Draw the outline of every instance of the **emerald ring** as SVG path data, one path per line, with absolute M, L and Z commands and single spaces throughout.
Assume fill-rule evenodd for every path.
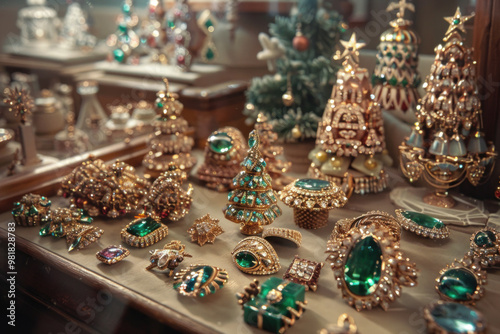
M 268 275 L 276 273 L 281 267 L 278 256 L 270 243 L 261 237 L 247 237 L 238 243 L 232 252 L 233 260 L 237 267 L 244 273 L 255 275 Z
M 424 318 L 427 323 L 427 332 L 431 334 L 464 333 L 469 333 L 482 334 L 486 333 L 487 327 L 486 321 L 483 315 L 479 311 L 475 310 L 468 306 L 458 303 L 438 301 L 430 304 L 424 308 Z
M 436 290 L 442 300 L 474 305 L 476 301 L 480 299 L 484 294 L 484 286 L 487 282 L 487 272 L 481 269 L 481 265 L 468 256 L 466 255 L 462 260 L 455 260 L 452 264 L 448 265 L 440 271 L 439 276 L 436 280 Z
M 338 286 L 342 291 L 343 298 L 358 311 L 371 309 L 379 306 L 386 310 L 391 302 L 401 295 L 403 286 L 413 287 L 417 285 L 417 267 L 399 250 L 399 244 L 388 228 L 382 225 L 370 224 L 349 229 L 344 238 L 330 238 L 327 244 L 327 260 L 331 265 Z
M 477 260 L 483 268 L 493 267 L 500 264 L 500 233 L 494 229 L 489 227 L 486 227 L 472 234 L 470 241 L 470 250 L 468 254 L 470 256 Z

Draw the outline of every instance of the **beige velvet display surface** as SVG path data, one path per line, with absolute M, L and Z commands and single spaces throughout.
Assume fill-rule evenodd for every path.
M 224 219 L 222 210 L 227 200 L 227 194 L 212 191 L 195 184 L 194 201 L 190 213 L 179 222 L 168 223 L 169 235 L 157 244 L 143 249 L 130 247 L 120 240 L 120 230 L 133 219 L 133 215 L 113 220 L 100 218 L 95 219 L 95 225 L 103 229 L 104 233 L 99 242 L 79 251 L 68 253 L 65 240 L 51 237 L 42 237 L 38 235 L 39 228 L 16 227 L 17 238 L 24 238 L 45 249 L 73 262 L 75 266 L 82 266 L 160 304 L 177 311 L 217 331 L 238 334 L 264 332 L 244 324 L 242 310 L 237 304 L 235 293 L 240 292 L 256 277 L 262 282 L 270 276 L 250 276 L 239 271 L 233 263 L 230 253 L 239 240 L 246 237 L 239 233 L 239 225 Z M 307 310 L 299 321 L 286 333 L 316 333 L 322 328 L 336 321 L 338 316 L 345 312 L 353 316 L 361 333 L 425 333 L 426 326 L 421 313 L 422 307 L 438 298 L 434 285 L 438 272 L 455 258 L 461 258 L 468 249 L 470 234 L 478 228 L 452 228 L 450 240 L 436 241 L 419 237 L 403 230 L 401 249 L 416 264 L 420 271 L 418 287 L 403 289 L 401 297 L 391 304 L 388 312 L 378 308 L 371 311 L 357 312 L 346 304 L 336 286 L 332 271 L 326 262 L 321 272 L 318 291 L 305 293 L 308 303 Z M 178 270 L 190 264 L 206 264 L 226 269 L 229 274 L 229 282 L 216 294 L 200 298 L 183 297 L 172 288 L 173 279 L 163 273 L 144 270 L 149 262 L 149 251 L 162 246 L 173 240 L 180 240 L 193 257 L 185 259 Z M 303 236 L 302 246 L 298 248 L 287 240 L 269 239 L 280 258 L 282 269 L 272 276 L 282 277 L 295 254 L 310 260 L 325 261 L 326 241 L 337 219 L 357 216 L 369 210 L 382 210 L 394 215 L 395 207 L 389 202 L 389 190 L 381 194 L 357 195 L 350 198 L 345 208 L 331 211 L 327 227 L 317 230 L 300 230 Z M 500 333 L 500 270 L 489 270 L 485 295 L 477 304 L 477 309 L 484 313 L 489 323 L 489 333 Z M 217 238 L 214 244 L 206 244 L 202 247 L 191 241 L 187 230 L 195 220 L 207 213 L 218 219 L 225 232 Z M 96 252 L 108 246 L 120 244 L 128 248 L 132 254 L 121 262 L 110 266 L 100 263 L 95 256 Z M 280 202 L 283 215 L 270 226 L 275 227 L 297 228 L 293 221 L 293 210 Z M 6 229 L 7 222 L 12 219 L 10 213 L 0 214 L 1 228 Z M 68 200 L 52 197 L 53 207 L 68 205 Z M 391 186 L 404 184 L 401 178 L 392 176 Z

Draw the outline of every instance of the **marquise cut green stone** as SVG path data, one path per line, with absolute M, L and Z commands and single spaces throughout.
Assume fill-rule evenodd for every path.
M 378 242 L 374 238 L 373 236 L 366 236 L 357 242 L 351 250 L 346 260 L 344 272 L 344 278 L 349 291 L 358 296 L 367 296 L 371 294 L 375 291 L 381 277 L 382 261 L 382 250 Z
M 241 267 L 244 268 L 251 268 L 255 267 L 258 263 L 257 258 L 251 253 L 247 251 L 241 251 L 236 254 L 235 259 L 236 263 Z
M 445 227 L 444 223 L 440 220 L 425 214 L 420 213 L 411 211 L 402 211 L 401 213 L 405 218 L 409 219 L 418 225 L 431 229 L 435 228 L 437 229 L 441 229 Z
M 211 135 L 208 139 L 209 147 L 213 152 L 218 153 L 226 153 L 233 147 L 232 138 L 226 133 L 220 132 L 222 133 L 214 134 L 216 135 Z
M 465 301 L 469 300 L 474 293 L 477 287 L 478 283 L 474 274 L 469 270 L 465 268 L 453 268 L 446 271 L 438 280 L 438 289 L 441 293 L 450 298 L 456 301 Z
M 138 220 L 127 228 L 127 232 L 135 236 L 142 237 L 143 237 L 161 227 L 161 224 L 157 222 L 152 218 L 151 217 L 147 217 Z
M 474 238 L 474 242 L 476 245 L 480 247 L 489 248 L 493 247 L 495 242 L 496 242 L 496 238 L 495 234 L 491 231 L 489 230 L 484 230 L 486 231 L 482 231 L 478 232 Z
M 300 179 L 295 182 L 295 186 L 302 189 L 307 190 L 316 191 L 320 191 L 330 186 L 330 182 L 325 180 L 315 179 Z
M 253 148 L 257 141 L 256 140 L 254 136 L 251 136 L 249 139 L 248 143 L 250 148 Z

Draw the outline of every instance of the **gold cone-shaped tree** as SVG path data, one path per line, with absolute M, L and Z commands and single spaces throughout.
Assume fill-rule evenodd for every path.
M 387 176 L 383 165 L 391 163 L 385 151 L 385 143 L 383 123 L 380 106 L 373 100 L 371 86 L 367 69 L 358 67 L 358 49 L 365 45 L 356 41 L 355 32 L 348 41 L 340 41 L 345 48 L 343 54 L 336 54 L 335 59 L 345 58 L 342 69 L 337 72 L 337 82 L 333 87 L 331 97 L 327 103 L 322 120 L 319 124 L 315 149 L 309 153 L 309 158 L 312 162 L 308 172 L 310 176 L 331 181 L 338 185 L 347 184 L 352 177 L 354 183 L 354 191 L 360 194 L 381 192 L 387 185 Z
M 417 108 L 417 120 L 410 135 L 400 146 L 401 156 L 401 167 L 404 174 L 412 182 L 423 176 L 429 184 L 435 188 L 437 192 L 425 196 L 424 201 L 429 204 L 444 207 L 452 207 L 455 201 L 446 193 L 449 188 L 457 186 L 467 178 L 474 187 L 490 175 L 487 171 L 492 169 L 495 155 L 494 146 L 486 143 L 482 129 L 482 111 L 478 94 L 475 62 L 473 58 L 473 49 L 464 45 L 462 35 L 465 31 L 464 24 L 472 16 L 462 16 L 458 7 L 453 17 L 444 18 L 450 25 L 443 40 L 445 44 L 435 47 L 436 56 L 429 75 L 424 84 L 426 92 Z
M 146 168 L 145 175 L 155 178 L 167 170 L 170 163 L 173 162 L 182 170 L 188 172 L 193 167 L 196 162 L 196 158 L 191 155 L 191 150 L 194 143 L 194 139 L 185 134 L 189 127 L 187 121 L 180 116 L 184 106 L 178 100 L 178 95 L 169 91 L 168 80 L 164 79 L 166 89 L 158 92 L 155 107 L 158 116 L 153 123 L 154 128 L 154 132 L 150 137 L 148 143 L 150 150 L 143 159 L 142 164 Z

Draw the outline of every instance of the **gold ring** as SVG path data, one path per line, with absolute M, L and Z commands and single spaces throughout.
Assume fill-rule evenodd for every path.
M 264 229 L 264 230 L 262 234 L 262 238 L 272 237 L 276 237 L 285 239 L 291 241 L 297 245 L 297 247 L 300 247 L 302 242 L 302 235 L 299 231 L 291 229 L 285 228 L 276 228 L 271 227 Z
M 401 295 L 401 286 L 415 286 L 417 282 L 417 268 L 399 249 L 399 244 L 388 228 L 384 225 L 369 224 L 351 228 L 343 238 L 330 239 L 327 244 L 327 259 L 330 263 L 338 286 L 342 291 L 343 298 L 358 311 L 365 309 L 369 310 L 380 305 L 385 311 L 389 308 L 389 303 Z
M 162 249 L 157 249 L 150 251 L 150 263 L 146 269 L 146 270 L 150 270 L 154 268 L 157 268 L 162 271 L 168 270 L 168 277 L 172 276 L 176 267 L 184 260 L 184 257 L 192 257 L 191 255 L 185 252 L 185 246 L 179 240 L 174 240 L 169 243 L 165 245 Z
M 357 227 L 373 225 L 377 226 L 381 226 L 386 228 L 394 239 L 399 243 L 401 236 L 401 227 L 399 222 L 391 215 L 385 212 L 379 211 L 370 211 L 358 217 L 352 218 L 348 218 L 339 220 L 335 226 L 329 240 L 344 239 L 350 230 Z
M 120 245 L 118 246 L 113 246 L 115 245 L 107 247 L 96 253 L 96 258 L 100 261 L 106 264 L 110 265 L 118 262 L 122 260 L 126 257 L 130 255 L 130 254 L 129 250 L 125 248 Z
M 24 226 L 33 226 L 42 225 L 46 223 L 50 220 L 51 213 L 50 209 L 51 201 L 45 197 L 35 194 L 30 193 L 23 196 L 19 202 L 15 202 L 12 211 L 13 218 L 17 225 Z
M 283 278 L 291 281 L 305 286 L 306 290 L 316 291 L 319 277 L 322 268 L 324 264 L 309 260 L 300 258 L 296 254 L 294 259 L 285 273 Z
M 489 227 L 485 227 L 474 233 L 472 235 L 470 239 L 470 250 L 468 254 L 471 257 L 478 260 L 482 267 L 485 268 L 492 267 L 500 264 L 500 233 L 494 229 Z
M 467 256 L 460 260 L 456 260 L 452 264 L 448 265 L 440 271 L 439 276 L 436 280 L 436 291 L 443 300 L 448 301 L 457 302 L 474 305 L 476 301 L 480 299 L 484 294 L 484 285 L 487 284 L 487 275 L 486 271 L 482 270 L 480 264 L 476 262 L 471 258 Z
M 197 242 L 201 246 L 208 242 L 209 243 L 213 243 L 218 235 L 224 233 L 224 231 L 219 224 L 219 219 L 213 218 L 208 214 L 200 218 L 196 219 L 192 226 L 186 231 L 190 234 L 192 242 Z
M 277 254 L 271 244 L 261 237 L 247 237 L 238 243 L 232 252 L 233 261 L 240 270 L 245 273 L 255 275 L 269 275 L 277 272 L 281 267 Z
M 175 280 L 173 286 L 181 295 L 191 297 L 203 297 L 209 294 L 218 292 L 228 280 L 228 273 L 223 269 L 207 265 L 197 264 L 199 265 L 191 265 L 188 267 L 175 274 L 174 279 Z
M 151 245 L 165 238 L 168 234 L 168 227 L 162 224 L 161 223 L 159 217 L 155 216 L 145 216 L 141 217 L 139 216 L 121 230 L 121 237 L 123 241 L 131 246 L 143 248 Z
M 425 214 L 416 212 L 398 209 L 395 211 L 396 215 L 404 229 L 423 237 L 427 237 L 433 239 L 444 239 L 449 237 L 450 233 L 448 228 L 441 220 L 437 219 Z

